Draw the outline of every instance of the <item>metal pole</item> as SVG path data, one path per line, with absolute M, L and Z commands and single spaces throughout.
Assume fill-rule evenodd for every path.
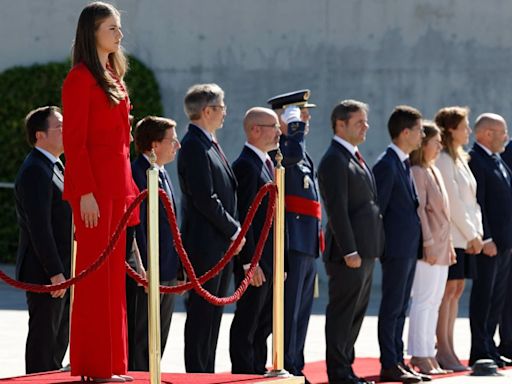
M 277 195 L 274 222 L 274 265 L 273 284 L 273 330 L 272 334 L 273 344 L 273 369 L 266 374 L 266 376 L 276 377 L 277 376 L 291 376 L 284 368 L 284 229 L 285 211 L 284 207 L 285 185 L 285 170 L 281 163 L 283 158 L 279 148 L 276 155 L 277 166 L 275 168 L 275 182 L 277 186 Z
M 150 380 L 150 384 L 161 384 L 160 358 L 161 349 L 160 336 L 160 304 L 159 281 L 159 243 L 158 234 L 159 230 L 158 211 L 159 206 L 158 185 L 158 180 L 159 172 L 156 166 L 156 155 L 153 150 L 150 156 L 151 166 L 147 171 L 148 203 L 148 231 L 147 235 L 148 241 L 148 272 L 149 286 L 148 299 L 149 341 L 149 358 Z
M 74 226 L 74 217 L 72 213 L 71 218 L 71 253 L 70 278 L 74 278 L 76 274 L 76 257 L 77 245 L 74 236 L 75 229 Z M 71 340 L 71 327 L 72 315 L 74 300 L 74 291 L 75 289 L 74 284 L 70 286 L 69 307 L 69 340 Z M 64 368 L 67 372 L 67 369 L 70 365 Z

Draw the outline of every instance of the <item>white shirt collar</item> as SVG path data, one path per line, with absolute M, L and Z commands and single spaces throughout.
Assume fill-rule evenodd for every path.
M 165 170 L 164 166 L 161 166 L 156 163 L 155 162 L 155 167 L 160 171 L 161 171 Z M 146 160 L 147 160 L 150 165 L 151 163 L 149 156 L 148 157 L 145 153 L 141 154 L 143 155 Z
M 485 146 L 481 144 L 477 141 L 474 142 L 481 147 L 489 156 L 493 156 L 495 154 L 493 153 Z
M 254 151 L 258 156 L 261 159 L 262 163 L 265 163 L 267 159 L 270 160 L 268 153 L 262 151 L 258 148 L 251 144 L 247 142 L 244 145 Z
M 395 151 L 399 158 L 402 163 L 407 159 L 409 158 L 409 155 L 403 152 L 398 146 L 393 143 L 391 143 L 388 147 Z
M 337 141 L 338 143 L 342 145 L 343 145 L 354 157 L 357 150 L 357 146 L 353 146 L 352 144 L 347 141 L 336 135 L 334 135 L 333 140 Z
M 54 164 L 57 162 L 61 163 L 60 159 L 44 149 L 37 146 L 34 147 L 38 150 L 43 154 Z
M 202 131 L 207 137 L 210 141 L 216 141 L 217 143 L 217 140 L 214 140 L 214 136 L 210 132 L 196 124 L 192 123 L 194 125 Z

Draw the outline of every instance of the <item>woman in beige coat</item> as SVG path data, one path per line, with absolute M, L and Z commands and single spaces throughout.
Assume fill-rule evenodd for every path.
M 422 141 L 421 147 L 411 153 L 412 172 L 419 200 L 418 213 L 421 222 L 423 242 L 423 257 L 417 261 L 412 290 L 412 300 L 410 312 L 408 346 L 408 351 L 412 356 L 410 363 L 426 374 L 440 374 L 448 372 L 440 368 L 435 357 L 435 335 L 438 313 L 447 279 L 449 265 L 455 262 L 455 253 L 452 243 L 450 225 L 450 212 L 448 198 L 441 174 L 435 166 L 435 162 L 442 148 L 440 130 L 435 124 L 429 121 L 424 121 L 423 125 L 425 136 Z
M 442 367 L 456 371 L 463 371 L 468 369 L 459 360 L 454 350 L 453 333 L 458 311 L 458 303 L 464 289 L 464 279 L 471 276 L 471 255 L 480 253 L 482 249 L 482 221 L 480 208 L 476 199 L 476 181 L 468 165 L 468 156 L 462 147 L 468 143 L 471 131 L 468 121 L 469 109 L 462 107 L 446 107 L 437 112 L 435 120 L 442 132 L 443 149 L 436 164 L 442 174 L 450 202 L 451 226 L 452 237 L 457 257 L 457 263 L 450 267 L 444 295 L 440 309 L 437 328 L 437 358 Z

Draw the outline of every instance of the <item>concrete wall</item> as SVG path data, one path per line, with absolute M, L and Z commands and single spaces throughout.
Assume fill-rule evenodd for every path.
M 214 0 L 117 0 L 116 4 L 123 12 L 124 45 L 128 51 L 138 57 L 155 71 L 162 92 L 166 115 L 178 120 L 180 137 L 186 128 L 186 119 L 182 109 L 183 94 L 191 84 L 199 82 L 217 82 L 225 89 L 228 114 L 224 128 L 219 135 L 228 157 L 234 161 L 244 141 L 240 126 L 244 111 L 253 105 L 264 105 L 267 98 L 275 94 L 299 88 L 311 88 L 313 101 L 320 105 L 314 112 L 308 146 L 315 160 L 319 160 L 330 139 L 329 114 L 338 99 L 354 98 L 369 102 L 371 130 L 362 151 L 370 162 L 374 161 L 388 141 L 386 126 L 387 117 L 395 104 L 404 103 L 414 105 L 431 117 L 439 107 L 452 104 L 470 105 L 473 119 L 480 112 L 491 110 L 510 118 L 509 92 L 512 88 L 511 63 L 512 2 L 505 0 L 434 0 L 424 1 L 402 0 Z M 64 59 L 69 53 L 79 12 L 87 1 L 51 0 L 0 0 L 0 71 L 15 65 L 26 65 Z

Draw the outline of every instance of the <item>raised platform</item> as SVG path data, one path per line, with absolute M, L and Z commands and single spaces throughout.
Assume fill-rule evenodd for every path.
M 161 384 L 188 384 L 192 383 L 197 384 L 235 384 L 239 383 L 248 384 L 304 384 L 304 378 L 300 377 L 267 378 L 257 375 L 236 375 L 227 373 L 209 374 L 185 374 L 161 373 Z M 69 372 L 64 372 L 55 371 L 45 373 L 28 375 L 10 378 L 0 379 L 0 384 L 57 384 L 78 383 L 81 381 L 81 377 L 70 376 Z M 128 372 L 134 379 L 133 384 L 149 384 L 151 379 L 148 372 Z

